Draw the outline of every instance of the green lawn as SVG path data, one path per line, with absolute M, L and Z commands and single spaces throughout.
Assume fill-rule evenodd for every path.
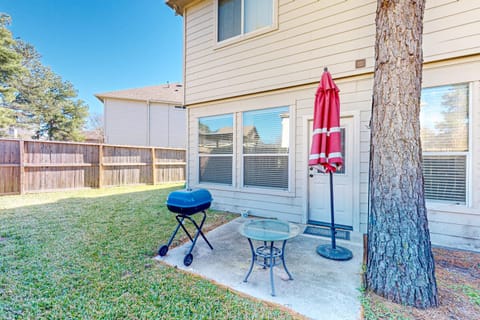
M 216 286 L 210 282 L 163 265 L 153 260 L 159 245 L 166 242 L 176 224 L 175 216 L 168 211 L 164 203 L 170 191 L 181 188 L 180 184 L 165 186 L 142 186 L 0 197 L 0 319 L 69 319 L 123 319 L 288 319 L 292 316 L 268 305 L 239 296 L 233 292 Z M 232 216 L 210 212 L 207 219 L 208 226 L 215 225 L 229 220 Z

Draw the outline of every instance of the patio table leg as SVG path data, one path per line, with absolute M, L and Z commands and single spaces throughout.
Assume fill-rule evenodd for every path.
M 284 255 L 285 251 L 286 242 L 288 241 L 284 240 L 283 243 L 282 248 L 282 252 L 280 257 L 282 261 L 283 266 L 285 270 L 289 277 L 289 280 L 293 280 L 293 278 L 286 266 L 285 261 Z
M 274 243 L 272 240 L 270 247 L 270 264 L 269 262 L 270 270 L 270 279 L 272 292 L 271 295 L 274 296 L 275 296 L 274 280 L 273 275 L 273 269 L 275 264 L 273 259 L 275 258 L 273 257 L 274 251 Z
M 267 259 L 269 259 L 265 256 L 262 258 L 264 258 L 263 269 L 266 269 L 267 265 Z M 262 242 L 264 243 L 264 248 L 267 248 L 267 243 L 266 241 Z
M 244 282 L 247 282 L 248 278 L 251 273 L 253 269 L 254 264 L 256 259 L 256 255 L 255 250 L 253 246 L 252 242 L 250 238 L 247 238 L 250 246 L 252 255 L 252 259 L 249 270 L 248 271 L 245 277 Z

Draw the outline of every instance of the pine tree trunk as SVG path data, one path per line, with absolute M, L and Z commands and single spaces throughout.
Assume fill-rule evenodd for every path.
M 420 140 L 420 124 L 419 120 L 422 68 L 422 37 L 425 0 L 378 0 L 376 22 L 377 30 L 375 50 L 376 63 L 375 67 L 371 127 L 370 176 L 368 240 L 367 288 L 392 301 L 421 308 L 438 306 L 437 291 L 424 196 L 424 186 L 422 168 L 422 154 Z

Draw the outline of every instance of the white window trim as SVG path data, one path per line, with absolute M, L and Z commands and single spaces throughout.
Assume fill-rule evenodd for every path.
M 465 152 L 422 152 L 422 157 L 432 155 L 432 156 L 439 155 L 466 155 L 466 189 L 465 204 L 456 204 L 452 202 L 444 202 L 436 200 L 426 199 L 425 197 L 425 202 L 427 209 L 440 210 L 443 208 L 453 207 L 468 208 L 472 208 L 472 189 L 473 169 L 472 165 L 473 131 L 473 104 L 475 100 L 473 99 L 474 92 L 473 82 L 460 82 L 441 84 L 421 88 L 424 89 L 457 84 L 468 83 L 469 96 L 468 99 L 468 145 L 469 149 Z
M 240 176 L 239 174 L 240 182 L 240 190 L 243 192 L 248 192 L 261 194 L 289 196 L 295 196 L 294 191 L 293 193 L 294 187 L 294 160 L 295 149 L 294 147 L 295 143 L 294 139 L 295 135 L 295 118 L 292 105 L 281 105 L 277 106 L 273 106 L 255 109 L 247 110 L 240 112 L 239 126 L 242 128 L 241 132 L 243 132 L 243 113 L 246 112 L 271 109 L 283 107 L 288 107 L 290 120 L 289 123 L 289 143 L 288 164 L 288 185 L 287 189 L 283 189 L 253 186 L 246 186 L 244 183 L 244 157 L 246 156 L 243 151 L 243 134 L 241 134 L 239 146 L 240 149 L 238 153 L 240 158 L 239 162 Z M 280 154 L 257 154 L 260 155 L 264 155 L 275 156 Z
M 244 33 L 244 12 L 243 0 L 242 0 L 241 27 L 241 34 L 228 39 L 222 41 L 218 41 L 218 0 L 214 0 L 214 19 L 215 23 L 214 26 L 215 30 L 214 35 L 214 41 L 215 45 L 214 49 L 218 49 L 226 47 L 234 44 L 240 42 L 263 35 L 264 34 L 274 31 L 278 29 L 278 0 L 273 0 L 272 25 L 264 27 L 248 33 Z
M 208 115 L 196 118 L 196 144 L 195 148 L 196 158 L 195 164 L 197 169 L 196 170 L 195 184 L 202 187 L 209 186 L 213 186 L 222 189 L 226 189 L 230 190 L 235 189 L 236 183 L 236 177 L 235 164 L 237 160 L 237 155 L 236 148 L 237 150 L 237 145 L 235 137 L 237 129 L 236 117 L 236 113 L 227 113 L 223 114 Z M 214 155 L 215 157 L 219 156 L 228 157 L 232 156 L 232 184 L 230 185 L 221 183 L 207 182 L 200 182 L 200 157 L 205 156 L 213 156 L 210 154 L 204 154 L 199 152 L 199 124 L 200 118 L 204 118 L 220 116 L 225 116 L 227 115 L 232 115 L 232 121 L 233 123 L 232 128 L 233 132 L 232 143 L 232 154 L 218 154 Z

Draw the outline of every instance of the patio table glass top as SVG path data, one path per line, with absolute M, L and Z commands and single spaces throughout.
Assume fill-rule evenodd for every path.
M 251 220 L 244 223 L 240 226 L 239 230 L 240 234 L 244 236 L 253 240 L 264 241 L 278 241 L 287 240 L 292 238 L 298 235 L 301 231 L 300 227 L 295 224 L 283 221 L 266 219 L 259 220 Z

